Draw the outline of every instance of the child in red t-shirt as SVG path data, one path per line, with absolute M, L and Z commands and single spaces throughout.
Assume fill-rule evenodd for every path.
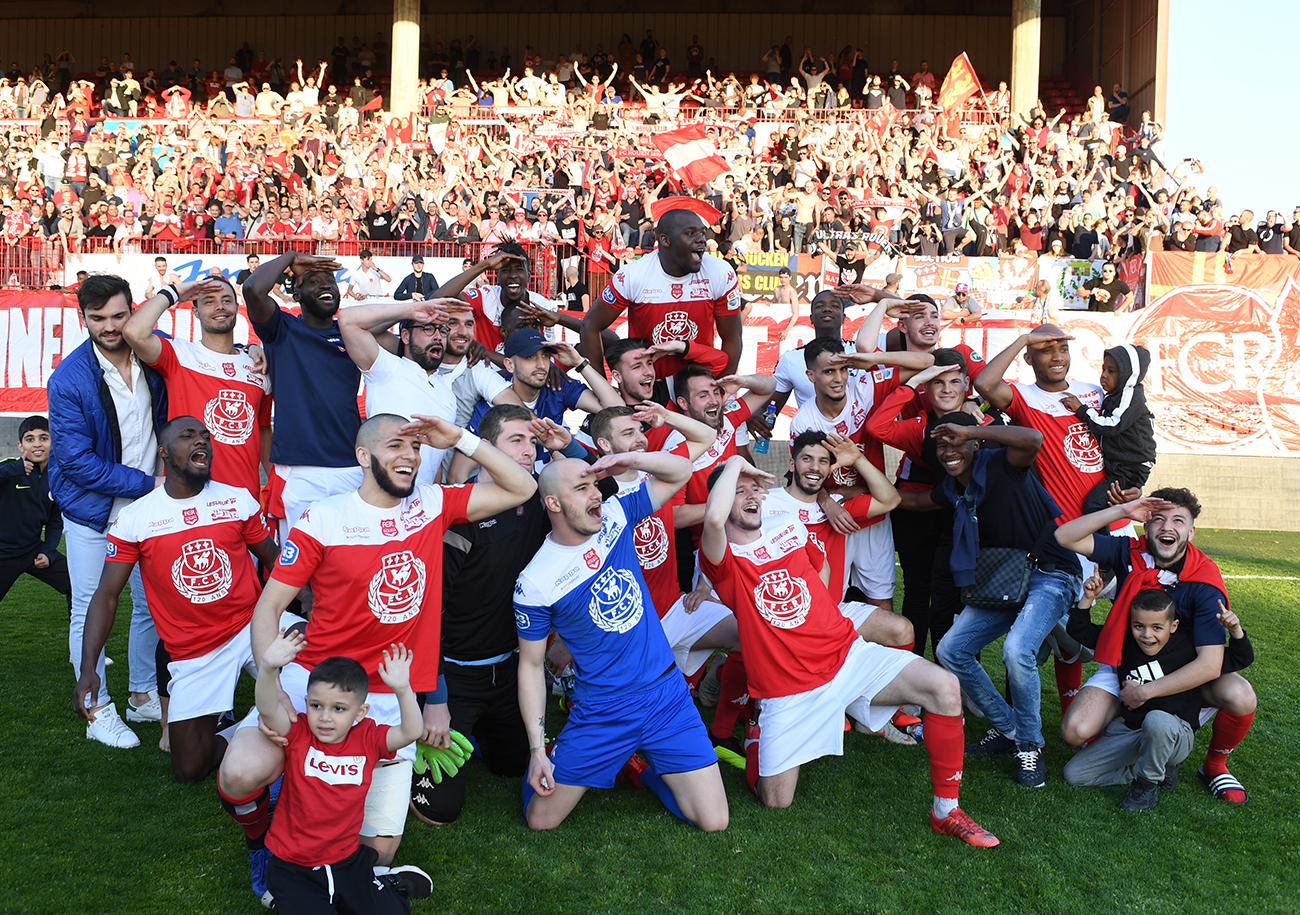
M 292 913 L 409 913 L 409 898 L 424 898 L 432 892 L 432 881 L 422 869 L 407 865 L 376 874 L 377 851 L 358 841 L 374 765 L 415 740 L 423 731 L 423 719 L 409 680 L 412 655 L 403 644 L 390 645 L 377 669 L 380 677 L 397 697 L 402 717 L 398 728 L 378 724 L 367 716 L 368 675 L 359 662 L 341 655 L 325 659 L 311 670 L 305 699 L 306 711 L 294 717 L 280 703 L 279 670 L 294 659 L 307 643 L 302 633 L 282 631 L 262 658 L 256 685 L 256 703 L 264 725 L 288 737 L 283 786 L 267 839 L 266 884 L 278 912 Z

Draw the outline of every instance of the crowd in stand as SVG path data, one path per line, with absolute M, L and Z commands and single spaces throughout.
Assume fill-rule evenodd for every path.
M 608 274 L 653 245 L 647 209 L 655 198 L 684 190 L 709 200 L 723 216 L 708 228 L 711 247 L 736 261 L 755 251 L 829 254 L 851 280 L 883 253 L 1045 256 L 1111 260 L 1153 249 L 1300 254 L 1300 223 L 1273 209 L 1258 223 L 1249 210 L 1229 219 L 1197 159 L 1168 162 L 1160 125 L 1145 111 L 1133 127 L 1126 95 L 1118 85 L 1107 100 L 1099 86 L 1083 111 L 1012 112 L 1005 84 L 974 98 L 957 118 L 934 104 L 941 81 L 925 61 L 906 77 L 897 60 L 874 72 L 858 49 L 796 58 L 791 38 L 762 56 L 765 72 L 722 74 L 711 69 L 697 40 L 688 49 L 683 73 L 649 31 L 637 46 L 626 34 L 615 52 L 551 54 L 481 52 L 475 38 L 422 48 L 421 112 L 404 121 L 385 117 L 381 80 L 387 47 L 344 41 L 315 65 L 271 59 L 244 44 L 221 71 L 177 64 L 140 76 L 128 53 L 85 74 L 68 52 L 48 56 L 26 76 L 15 62 L 0 83 L 0 131 L 0 199 L 3 203 L 3 279 L 9 286 L 47 286 L 68 252 L 252 252 L 271 240 L 327 256 L 397 243 L 456 243 L 446 254 L 477 257 L 503 240 L 562 247 L 580 273 Z M 701 124 L 731 169 L 701 187 L 682 189 L 651 141 L 652 134 L 687 123 Z

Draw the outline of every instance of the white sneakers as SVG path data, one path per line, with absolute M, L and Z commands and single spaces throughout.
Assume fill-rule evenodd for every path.
M 128 698 L 126 718 L 128 722 L 161 722 L 162 714 L 160 700 L 155 691 L 150 691 L 150 700 L 138 708 L 132 705 Z
M 95 719 L 88 724 L 86 734 L 87 739 L 92 739 L 111 747 L 120 748 L 133 748 L 139 746 L 140 740 L 126 725 L 117 712 L 115 705 L 110 704 L 99 709 L 95 714 Z

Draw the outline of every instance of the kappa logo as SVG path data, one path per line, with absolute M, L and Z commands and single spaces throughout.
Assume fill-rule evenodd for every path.
M 640 620 L 643 612 L 643 604 L 641 590 L 632 571 L 625 569 L 608 568 L 592 583 L 589 613 L 594 623 L 602 630 L 615 633 L 624 633 L 635 627 Z
M 684 285 L 679 283 L 671 284 L 670 293 L 674 299 L 681 299 L 684 292 Z
M 214 440 L 222 444 L 231 445 L 241 445 L 247 442 L 255 425 L 255 411 L 243 391 L 223 389 L 218 392 L 218 396 L 207 403 L 204 412 L 204 422 L 208 427 Z
M 1067 428 L 1062 445 L 1065 455 L 1071 464 L 1082 473 L 1100 473 L 1103 469 L 1103 457 L 1099 444 L 1090 431 L 1081 423 L 1073 423 Z
M 679 310 L 667 312 L 661 321 L 652 331 L 652 343 L 659 344 L 681 340 L 694 340 L 698 335 L 698 325 L 690 319 L 688 312 Z
M 656 568 L 667 559 L 669 550 L 669 539 L 663 520 L 657 516 L 649 516 L 634 529 L 634 544 L 640 565 L 645 570 Z
M 426 568 L 424 562 L 407 549 L 384 557 L 382 567 L 371 580 L 368 591 L 368 602 L 371 611 L 381 623 L 390 624 L 402 623 L 416 616 L 421 610 L 426 584 Z
M 585 552 L 583 557 L 586 564 L 592 571 L 600 567 L 600 557 L 595 549 L 590 549 Z
M 362 785 L 366 756 L 328 756 L 316 747 L 310 747 L 304 761 L 304 775 L 318 779 L 332 785 Z
M 232 363 L 227 362 L 223 364 L 223 371 L 225 375 L 232 378 L 236 377 L 236 366 Z
M 811 595 L 807 585 L 801 577 L 792 577 L 786 569 L 777 569 L 763 574 L 754 590 L 755 603 L 760 614 L 768 623 L 779 629 L 792 629 L 798 627 L 806 620 L 811 604 Z
M 398 533 L 397 528 L 397 522 L 392 519 L 381 519 L 380 527 L 382 535 L 386 537 L 396 537 Z
M 187 525 L 196 525 L 199 521 L 199 517 L 197 508 L 191 508 L 183 508 L 182 515 L 183 522 Z
M 171 569 L 173 583 L 179 593 L 195 604 L 206 604 L 222 599 L 229 593 L 232 580 L 232 567 L 228 554 L 214 544 L 213 540 L 204 538 L 192 541 L 184 545 L 180 555 L 174 562 Z

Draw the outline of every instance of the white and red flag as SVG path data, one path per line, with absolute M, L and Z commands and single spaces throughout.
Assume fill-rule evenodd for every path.
M 677 173 L 684 184 L 689 187 L 699 186 L 730 170 L 730 166 L 719 154 L 714 143 L 699 126 L 687 126 L 678 129 L 657 134 L 652 137 L 653 143 L 663 154 L 670 167 Z

